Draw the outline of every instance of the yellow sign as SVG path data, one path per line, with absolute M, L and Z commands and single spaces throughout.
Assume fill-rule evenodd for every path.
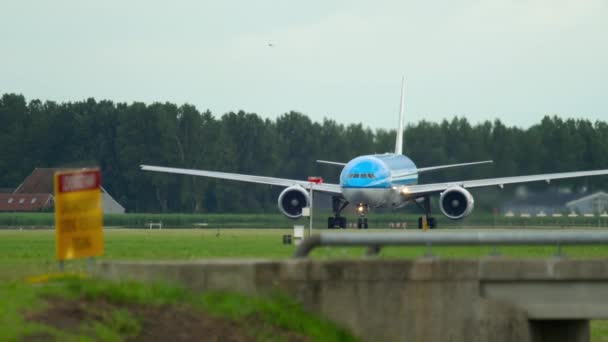
M 103 255 L 104 248 L 103 231 L 103 217 L 100 186 L 100 169 L 86 169 L 84 170 L 59 172 L 55 173 L 55 219 L 56 241 L 56 259 L 61 260 Z

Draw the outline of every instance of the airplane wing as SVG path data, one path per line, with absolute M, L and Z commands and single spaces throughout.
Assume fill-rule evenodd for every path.
M 306 181 L 260 176 L 210 171 L 155 166 L 145 165 L 140 165 L 141 169 L 147 171 L 151 171 L 189 175 L 232 180 L 264 184 L 289 187 L 287 186 L 299 185 L 307 189 L 308 189 L 312 186 L 313 190 L 333 194 L 341 194 L 341 188 L 338 184 L 317 183 Z
M 345 166 L 346 164 L 346 163 L 330 161 L 322 160 L 316 160 L 316 162 L 320 163 L 333 165 L 338 166 Z
M 509 184 L 539 181 L 544 181 L 549 182 L 555 179 L 573 178 L 582 177 L 604 175 L 608 175 L 608 169 L 603 170 L 583 171 L 533 175 L 509 177 L 485 179 L 463 181 L 414 185 L 401 187 L 400 190 L 404 195 L 420 195 L 441 192 L 451 187 L 458 186 L 465 188 L 472 188 L 490 186 L 498 186 L 502 188 L 505 184 Z

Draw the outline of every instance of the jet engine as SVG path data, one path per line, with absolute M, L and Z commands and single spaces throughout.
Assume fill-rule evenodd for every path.
M 309 206 L 309 195 L 307 191 L 300 186 L 295 185 L 287 188 L 281 192 L 278 198 L 278 206 L 280 211 L 287 217 L 292 219 L 296 219 L 302 217 L 302 208 Z
M 447 217 L 454 220 L 462 219 L 473 211 L 474 205 L 474 198 L 466 189 L 457 186 L 446 189 L 440 196 L 439 203 L 442 213 Z

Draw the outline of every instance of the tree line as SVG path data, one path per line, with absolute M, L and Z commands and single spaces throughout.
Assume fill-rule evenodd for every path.
M 209 111 L 201 111 L 189 104 L 179 105 L 168 103 L 115 103 L 111 101 L 90 99 L 84 101 L 60 103 L 36 100 L 27 101 L 21 94 L 4 94 L 0 100 L 0 188 L 15 188 L 36 167 L 76 167 L 93 165 L 101 167 L 103 187 L 130 212 L 275 212 L 279 188 L 221 180 L 140 171 L 139 164 L 146 164 L 301 179 L 311 175 L 322 176 L 328 182 L 338 182 L 340 167 L 314 163 L 318 159 L 345 162 L 359 155 L 394 151 L 395 130 L 371 129 L 364 124 L 345 125 L 329 118 L 317 123 L 304 114 L 292 111 L 282 115 L 275 120 L 265 119 L 258 114 L 241 111 L 227 113 L 218 118 Z M 538 124 L 525 129 L 506 125 L 498 119 L 471 124 L 464 116 L 438 122 L 421 121 L 407 125 L 404 138 L 404 152 L 420 167 L 492 159 L 494 164 L 429 173 L 421 177 L 421 181 L 427 182 L 608 168 L 608 122 L 545 116 Z M 593 190 L 608 188 L 607 176 L 559 182 L 560 186 Z

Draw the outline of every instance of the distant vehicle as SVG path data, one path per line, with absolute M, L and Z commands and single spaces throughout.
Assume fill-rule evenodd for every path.
M 472 213 L 474 206 L 474 199 L 468 189 L 473 188 L 491 186 L 503 187 L 508 184 L 568 178 L 603 175 L 608 175 L 608 169 L 600 170 L 558 173 L 449 182 L 426 184 L 417 184 L 419 174 L 447 168 L 468 166 L 493 162 L 491 160 L 456 164 L 417 168 L 413 161 L 402 154 L 404 116 L 403 112 L 404 98 L 404 90 L 402 82 L 399 122 L 394 153 L 390 153 L 359 156 L 346 163 L 318 160 L 317 162 L 342 167 L 339 184 L 320 183 L 315 178 L 307 181 L 210 171 L 144 165 L 140 166 L 142 170 L 182 174 L 266 184 L 287 187 L 278 196 L 278 208 L 287 217 L 294 219 L 301 218 L 303 208 L 309 206 L 310 200 L 309 189 L 332 195 L 334 216 L 328 218 L 328 228 L 346 227 L 346 218 L 340 214 L 348 204 L 354 205 L 359 216 L 357 223 L 358 228 L 368 228 L 366 214 L 370 208 L 400 208 L 408 204 L 414 203 L 424 211 L 424 217 L 420 217 L 418 225 L 432 228 L 436 227 L 436 220 L 431 215 L 430 196 L 438 194 L 440 211 L 448 218 L 454 220 L 461 219 Z

